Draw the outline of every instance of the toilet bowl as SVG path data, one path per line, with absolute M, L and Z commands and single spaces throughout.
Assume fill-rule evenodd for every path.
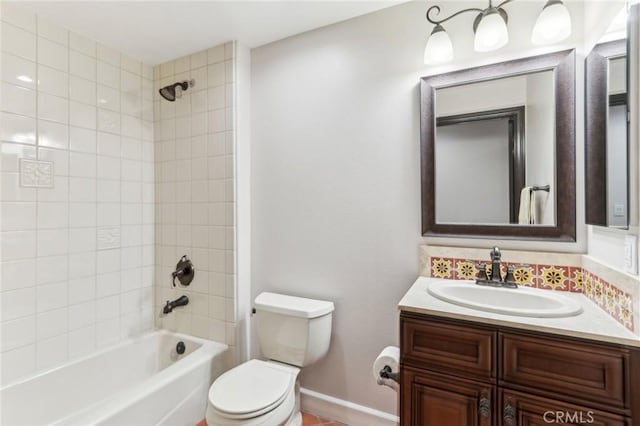
M 218 377 L 211 386 L 208 395 L 208 405 L 206 413 L 207 426 L 281 426 L 301 426 L 302 418 L 300 410 L 299 386 L 297 379 L 301 367 L 311 364 L 325 355 L 328 350 L 331 332 L 331 323 L 334 306 L 332 302 L 302 298 L 272 293 L 262 293 L 255 300 L 255 323 L 262 353 L 269 361 L 253 359 L 241 364 Z
M 300 411 L 297 408 L 296 381 L 299 372 L 298 368 L 271 361 L 250 360 L 228 371 L 219 377 L 210 388 L 208 396 L 209 400 L 206 416 L 207 424 L 211 426 L 219 426 L 296 425 L 296 415 Z

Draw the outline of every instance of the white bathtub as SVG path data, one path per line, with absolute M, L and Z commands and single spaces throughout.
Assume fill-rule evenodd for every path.
M 0 390 L 0 424 L 4 426 L 25 425 L 90 425 L 99 424 L 123 426 L 154 425 L 183 425 L 193 426 L 205 417 L 208 388 L 214 379 L 224 371 L 227 345 L 162 330 L 149 333 L 108 348 L 62 366 L 7 386 Z M 187 348 L 183 355 L 177 355 L 176 344 L 182 340 Z

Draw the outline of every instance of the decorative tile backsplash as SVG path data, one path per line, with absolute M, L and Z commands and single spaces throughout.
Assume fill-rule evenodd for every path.
M 502 273 L 504 275 L 508 266 L 514 266 L 514 278 L 519 285 L 548 290 L 582 293 L 617 321 L 634 333 L 640 313 L 640 291 L 637 284 L 637 279 L 611 269 L 586 256 L 559 253 L 554 256 L 547 253 L 521 252 L 510 251 L 503 254 Z M 478 274 L 478 266 L 485 263 L 488 275 L 491 271 L 491 263 L 488 258 L 479 259 L 473 256 L 468 258 L 441 256 L 459 253 L 463 256 L 482 254 L 486 251 L 476 249 L 424 246 L 421 252 L 421 275 L 456 280 L 475 280 Z M 523 258 L 528 258 L 539 263 L 522 263 Z M 547 262 L 555 257 L 561 262 Z
M 514 267 L 514 277 L 517 284 L 536 288 L 560 291 L 583 292 L 582 277 L 582 271 L 580 267 L 557 265 L 516 263 L 512 262 L 502 262 L 502 272 L 503 277 L 509 265 Z M 430 257 L 430 264 L 431 276 L 445 279 L 464 280 L 475 280 L 478 274 L 478 269 L 481 264 L 486 265 L 487 274 L 491 274 L 491 264 L 485 260 L 452 258 Z

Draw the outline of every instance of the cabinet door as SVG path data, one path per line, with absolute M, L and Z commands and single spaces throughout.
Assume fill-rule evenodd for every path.
M 407 368 L 402 368 L 402 379 L 401 402 L 402 406 L 401 421 L 401 426 L 493 426 L 495 403 L 495 386 L 488 384 L 478 383 Z
M 537 426 L 562 425 L 622 426 L 631 426 L 629 419 L 621 416 L 585 407 L 546 398 L 538 397 L 507 390 L 500 390 L 500 405 L 501 409 L 499 422 L 500 426 Z

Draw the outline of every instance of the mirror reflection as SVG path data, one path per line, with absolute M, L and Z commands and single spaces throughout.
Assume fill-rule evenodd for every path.
M 436 223 L 448 224 L 529 225 L 554 226 L 556 221 L 555 188 L 556 153 L 555 134 L 556 103 L 554 73 L 551 69 L 491 80 L 438 88 L 435 92 L 435 143 L 434 150 Z
M 627 132 L 627 101 L 626 56 L 612 58 L 608 58 L 608 71 L 607 82 L 608 86 L 607 139 L 607 223 L 609 227 L 626 228 L 628 223 L 628 155 Z
M 607 31 L 588 55 L 585 62 L 585 125 L 585 159 L 586 224 L 621 229 L 629 229 L 632 193 L 630 189 L 632 171 L 636 170 L 638 162 L 630 153 L 630 149 L 636 149 L 629 145 L 628 60 L 629 49 L 627 39 L 627 11 L 625 7 L 621 7 L 620 13 L 614 18 Z

